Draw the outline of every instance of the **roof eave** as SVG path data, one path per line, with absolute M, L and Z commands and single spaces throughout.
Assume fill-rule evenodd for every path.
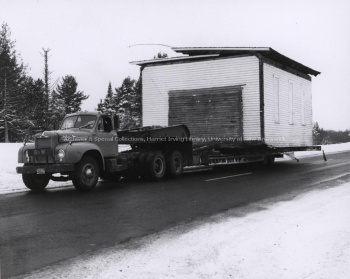
M 273 49 L 269 47 L 191 47 L 172 47 L 173 51 L 180 53 L 189 55 L 192 57 L 199 55 L 203 55 L 203 53 L 209 54 L 230 55 L 237 55 L 247 53 L 254 54 L 258 53 L 264 55 L 264 54 L 268 55 L 270 54 L 275 55 L 279 58 L 281 58 L 287 61 L 291 64 L 296 65 L 298 69 L 306 74 L 310 74 L 316 76 L 321 73 L 308 67 L 300 63 L 281 54 Z M 275 57 L 275 59 L 280 60 Z M 272 59 L 274 58 L 269 58 Z
M 136 61 L 128 62 L 133 65 L 144 66 L 150 64 L 154 64 L 168 62 L 174 62 L 179 61 L 192 60 L 206 58 L 210 58 L 219 57 L 219 54 L 209 54 L 205 55 L 187 56 L 179 57 L 167 58 L 163 58 L 148 60 L 140 61 Z
M 253 51 L 262 52 L 269 51 L 272 49 L 268 47 L 192 47 L 194 48 L 188 47 L 173 47 L 172 50 L 178 53 L 186 54 L 190 55 L 201 51 L 210 52 L 220 53 L 219 54 L 227 52 L 231 53 L 236 51 L 239 52 L 246 51 L 255 52 Z

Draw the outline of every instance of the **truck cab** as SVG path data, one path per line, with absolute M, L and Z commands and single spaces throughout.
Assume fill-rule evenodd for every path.
M 24 184 L 29 188 L 33 190 L 39 190 L 46 187 L 50 179 L 54 180 L 63 181 L 72 179 L 74 185 L 81 190 L 85 189 L 87 190 L 96 184 L 99 176 L 103 175 L 105 167 L 105 159 L 117 157 L 118 153 L 118 144 L 117 131 L 119 122 L 117 116 L 113 114 L 105 114 L 98 112 L 80 112 L 67 115 L 63 120 L 59 130 L 53 131 L 46 131 L 35 137 L 34 143 L 27 143 L 18 151 L 18 162 L 25 164 L 17 168 L 17 172 L 22 174 Z M 51 175 L 55 173 L 60 173 L 62 177 L 55 177 Z M 86 162 L 85 167 L 81 166 L 81 162 Z M 83 172 L 78 174 L 77 170 Z
M 115 115 L 114 121 L 112 115 L 98 114 L 85 114 L 81 113 L 77 114 L 69 115 L 65 117 L 61 125 L 60 131 L 57 133 L 62 137 L 64 142 L 64 137 L 70 141 L 87 141 L 95 143 L 100 149 L 103 157 L 111 157 L 116 155 L 118 151 L 117 135 L 116 131 L 118 124 L 118 120 Z

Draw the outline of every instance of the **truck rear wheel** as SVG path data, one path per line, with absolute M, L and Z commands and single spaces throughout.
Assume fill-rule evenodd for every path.
M 45 189 L 45 188 L 48 184 L 50 179 L 50 175 L 46 174 L 38 174 L 32 173 L 34 174 L 22 174 L 22 179 L 26 187 L 34 191 L 37 191 Z
M 73 175 L 72 180 L 73 184 L 78 191 L 91 191 L 96 185 L 98 181 L 99 173 L 98 163 L 97 162 L 93 157 L 89 156 L 84 156 L 81 160 L 77 165 L 77 169 Z
M 150 180 L 154 180 L 155 181 L 160 180 L 164 177 L 166 169 L 166 163 L 165 159 L 163 155 L 160 151 L 155 151 L 148 154 L 146 161 L 146 165 L 147 175 Z
M 173 151 L 167 156 L 166 163 L 167 168 L 166 169 L 167 176 L 174 178 L 180 177 L 183 171 L 183 158 L 182 154 L 178 151 Z

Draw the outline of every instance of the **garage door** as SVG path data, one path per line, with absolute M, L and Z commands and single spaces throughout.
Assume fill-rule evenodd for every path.
M 230 86 L 228 87 L 221 87 L 187 90 L 179 90 L 169 91 L 169 125 L 184 124 L 188 126 L 192 137 L 215 138 L 240 138 L 242 135 L 242 86 Z

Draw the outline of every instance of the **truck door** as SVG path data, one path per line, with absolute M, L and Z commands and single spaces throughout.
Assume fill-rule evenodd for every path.
M 93 140 L 96 145 L 100 148 L 103 154 L 103 157 L 111 157 L 116 155 L 117 153 L 118 142 L 117 141 L 117 135 L 115 130 L 111 130 L 113 129 L 112 120 L 110 117 L 106 116 L 101 116 L 98 120 L 96 128 L 96 132 Z

